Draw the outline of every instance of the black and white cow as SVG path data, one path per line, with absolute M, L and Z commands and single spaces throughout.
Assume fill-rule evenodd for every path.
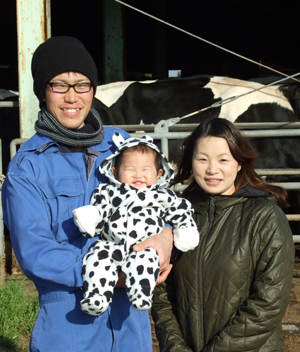
M 96 98 L 109 107 L 112 114 L 113 124 L 138 124 L 142 121 L 146 124 L 158 122 L 163 119 L 184 115 L 207 107 L 218 101 L 244 94 L 264 86 L 262 84 L 225 77 L 200 76 L 151 81 L 132 81 L 116 82 L 98 86 L 97 89 Z M 231 103 L 225 104 L 217 108 L 207 110 L 199 115 L 186 119 L 182 123 L 195 123 L 210 117 L 223 117 L 235 122 L 258 122 L 295 120 L 295 115 L 290 102 L 281 91 L 279 86 L 271 86 L 244 96 Z
M 151 81 L 135 82 L 129 81 L 119 82 L 98 86 L 94 106 L 100 113 L 104 106 L 109 108 L 110 114 L 106 112 L 102 115 L 104 124 L 126 125 L 131 124 L 155 124 L 164 119 L 179 117 L 210 106 L 214 103 L 249 92 L 264 86 L 258 83 L 224 77 L 194 76 L 196 77 Z M 234 122 L 296 122 L 297 118 L 290 102 L 280 90 L 278 86 L 271 86 L 241 97 L 229 103 L 203 111 L 196 115 L 184 119 L 181 123 L 198 123 L 210 117 L 222 117 Z M 266 140 L 256 140 L 260 154 L 260 159 L 266 167 L 277 165 L 278 168 L 293 167 L 294 159 L 288 154 L 295 153 L 295 146 L 290 148 L 291 142 L 284 144 L 285 148 L 281 153 L 274 154 L 275 150 L 279 148 L 280 142 L 273 140 L 274 146 L 274 152 L 263 153 Z M 169 146 L 170 152 L 169 156 L 172 161 L 177 162 L 180 153 L 177 142 Z M 277 158 L 274 161 L 273 155 Z M 267 145 L 270 150 L 270 144 Z
M 196 76 L 187 78 L 179 78 L 163 80 L 135 82 L 136 81 L 119 82 L 98 86 L 94 107 L 102 103 L 110 109 L 110 121 L 104 120 L 104 124 L 119 124 L 123 125 L 130 124 L 155 124 L 164 119 L 165 120 L 174 117 L 179 117 L 210 106 L 214 103 L 258 89 L 263 86 L 262 84 L 225 77 L 209 76 Z M 210 117 L 222 117 L 234 122 L 297 122 L 297 117 L 287 96 L 288 93 L 286 87 L 270 86 L 243 96 L 231 102 L 218 107 L 209 109 L 183 120 L 182 123 L 198 123 Z M 254 139 L 254 144 L 259 154 L 260 162 L 257 168 L 300 168 L 299 145 L 300 138 L 296 137 L 281 137 L 271 138 Z M 169 158 L 176 163 L 179 159 L 181 143 L 177 141 L 169 143 Z M 285 176 L 279 177 L 269 177 L 269 181 L 291 181 L 291 177 Z M 300 213 L 300 206 L 290 211 L 292 213 Z M 300 198 L 295 200 L 295 204 L 300 204 Z M 299 178 L 294 176 L 293 180 L 298 182 Z M 294 196 L 298 197 L 298 192 L 293 192 Z

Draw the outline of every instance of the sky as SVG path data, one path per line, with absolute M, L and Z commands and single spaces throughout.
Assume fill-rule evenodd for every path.
M 300 30 L 299 12 L 300 8 L 300 0 L 287 0 L 283 1 L 273 0 L 214 0 L 209 1 L 195 0 L 125 0 L 123 1 L 184 30 L 245 57 L 275 68 L 287 74 L 292 74 L 300 71 L 299 50 L 298 46 Z M 168 70 L 181 70 L 184 77 L 200 74 L 224 75 L 236 78 L 247 79 L 274 74 L 234 55 L 225 52 L 193 37 L 162 24 L 138 12 L 122 6 L 124 22 L 126 70 L 131 73 L 152 73 L 156 79 L 166 77 L 155 77 L 157 73 L 157 65 L 164 63 L 165 75 Z M 103 64 L 103 20 L 102 0 L 64 0 L 56 1 L 52 0 L 51 6 L 52 28 L 52 36 L 61 35 L 70 35 L 79 38 L 91 53 L 96 63 L 101 76 Z M 10 66 L 9 79 L 13 81 L 12 85 L 16 85 L 17 75 L 17 57 L 16 8 L 15 1 L 7 1 L 1 4 L 0 21 L 0 73 L 3 79 L 3 66 Z M 164 50 L 157 49 L 157 44 L 164 36 L 165 40 L 163 44 Z M 0 78 L 0 83 L 3 89 L 3 80 Z

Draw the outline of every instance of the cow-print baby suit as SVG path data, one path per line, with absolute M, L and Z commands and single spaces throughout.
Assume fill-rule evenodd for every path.
M 189 202 L 182 198 L 177 197 L 173 191 L 164 187 L 173 177 L 174 171 L 168 161 L 154 144 L 151 137 L 120 139 L 121 135 L 116 134 L 113 138 L 118 147 L 115 153 L 105 160 L 99 168 L 100 172 L 108 177 L 110 183 L 100 184 L 93 193 L 90 205 L 78 208 L 73 211 L 74 221 L 82 233 L 87 237 L 99 236 L 99 240 L 95 242 L 83 259 L 83 282 L 84 298 L 81 302 L 81 309 L 90 315 L 99 315 L 105 312 L 112 300 L 113 291 L 118 279 L 118 274 L 121 270 L 125 275 L 125 282 L 128 297 L 135 309 L 143 310 L 151 308 L 152 295 L 159 273 L 159 264 L 157 252 L 151 247 L 139 252 L 133 251 L 132 246 L 155 234 L 160 234 L 167 222 L 173 227 L 174 239 L 174 244 L 180 251 L 186 251 L 195 248 L 199 242 L 199 234 L 195 223 L 192 217 L 193 211 Z M 115 179 L 111 171 L 116 155 L 128 148 L 139 144 L 143 144 L 149 146 L 161 154 L 163 173 L 157 184 L 140 189 L 136 189 Z

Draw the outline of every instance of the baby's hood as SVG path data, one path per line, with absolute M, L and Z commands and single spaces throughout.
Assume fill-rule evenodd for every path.
M 164 185 L 170 182 L 174 175 L 174 170 L 170 163 L 167 159 L 159 149 L 153 142 L 152 137 L 146 135 L 141 138 L 130 137 L 124 140 L 123 136 L 119 133 L 115 133 L 112 138 L 117 148 L 114 154 L 110 155 L 108 158 L 103 161 L 99 167 L 100 172 L 107 177 L 108 177 L 111 183 L 118 183 L 115 178 L 111 170 L 115 163 L 115 157 L 125 150 L 134 146 L 141 145 L 145 145 L 153 149 L 161 155 L 161 166 L 163 170 L 162 176 L 158 179 L 157 184 L 161 184 Z

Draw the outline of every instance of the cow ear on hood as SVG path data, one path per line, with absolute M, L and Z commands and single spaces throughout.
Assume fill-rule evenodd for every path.
M 118 148 L 123 144 L 124 144 L 125 141 L 123 137 L 120 133 L 116 132 L 118 133 L 113 134 L 112 138 L 113 140 L 113 141 L 117 147 Z
M 147 135 L 144 135 L 143 137 L 142 135 L 141 142 L 145 141 L 149 143 L 153 143 L 153 138 Z

